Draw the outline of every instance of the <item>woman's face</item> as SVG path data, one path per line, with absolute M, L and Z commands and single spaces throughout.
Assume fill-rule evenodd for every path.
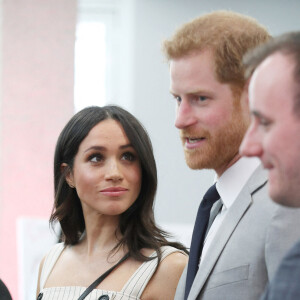
M 84 213 L 95 212 L 104 215 L 119 215 L 126 211 L 135 201 L 140 193 L 141 185 L 141 168 L 139 159 L 136 152 L 127 137 L 120 123 L 111 119 L 107 119 L 95 125 L 79 146 L 79 150 L 75 157 L 73 169 L 67 178 L 68 183 L 76 188 L 77 194 L 80 199 Z

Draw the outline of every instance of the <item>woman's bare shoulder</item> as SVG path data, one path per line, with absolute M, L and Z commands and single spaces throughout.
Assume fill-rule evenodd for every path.
M 181 275 L 188 261 L 188 255 L 182 252 L 173 252 L 163 259 L 160 263 L 157 270 L 148 284 L 142 296 L 142 299 L 174 299 L 176 288 Z
M 177 277 L 178 273 L 180 278 L 182 272 L 186 265 L 188 261 L 188 255 L 182 252 L 177 251 L 179 252 L 174 252 L 172 253 L 162 260 L 160 264 L 156 273 L 158 273 L 156 275 L 165 277 L 167 274 L 172 273 L 176 275 Z

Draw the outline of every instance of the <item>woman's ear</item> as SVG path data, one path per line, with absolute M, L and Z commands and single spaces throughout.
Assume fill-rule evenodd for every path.
M 66 181 L 70 187 L 70 188 L 74 188 L 75 187 L 72 173 L 68 165 L 69 164 L 63 163 L 62 163 L 60 167 L 60 171 L 65 174 L 65 177 Z

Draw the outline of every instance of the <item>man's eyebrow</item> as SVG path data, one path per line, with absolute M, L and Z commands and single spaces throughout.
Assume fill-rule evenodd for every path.
M 213 92 L 203 89 L 194 89 L 196 90 L 192 90 L 186 94 L 189 95 L 193 95 L 204 94 L 211 95 L 212 93 Z M 170 90 L 169 92 L 174 96 L 179 96 L 179 94 L 174 92 L 175 91 Z
M 175 96 L 179 95 L 171 90 L 168 90 L 170 91 L 168 92 L 174 96 Z

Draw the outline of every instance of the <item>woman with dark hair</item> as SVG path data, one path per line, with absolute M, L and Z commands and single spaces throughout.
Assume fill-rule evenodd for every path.
M 136 118 L 124 109 L 116 106 L 105 106 L 103 107 L 88 107 L 73 116 L 61 133 L 56 146 L 54 164 L 55 202 L 50 222 L 59 221 L 62 231 L 62 243 L 55 245 L 41 262 L 37 293 L 39 299 L 61 299 L 66 300 L 85 299 L 173 299 L 178 281 L 187 262 L 186 250 L 182 244 L 167 241 L 168 234 L 157 227 L 154 220 L 153 207 L 157 184 L 157 172 L 151 142 L 144 128 Z

